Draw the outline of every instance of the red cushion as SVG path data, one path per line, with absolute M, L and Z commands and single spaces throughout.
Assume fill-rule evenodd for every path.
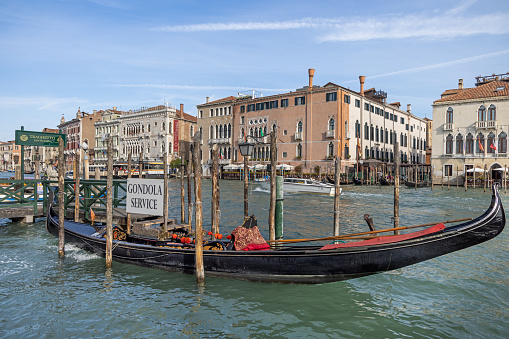
M 255 250 L 253 251 L 262 250 L 266 250 L 270 249 L 270 246 L 266 243 L 264 244 L 250 244 L 245 247 L 241 250 L 246 251 Z
M 442 223 L 430 227 L 421 231 L 406 234 L 391 236 L 382 236 L 367 240 L 356 242 L 336 244 L 329 244 L 324 246 L 319 250 L 327 250 L 341 248 L 354 247 L 374 245 L 392 243 L 410 239 L 433 233 L 440 231 L 445 229 L 445 225 Z

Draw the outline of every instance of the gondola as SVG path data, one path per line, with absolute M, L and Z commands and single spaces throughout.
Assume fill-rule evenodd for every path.
M 392 185 L 386 178 L 382 176 L 381 178 L 380 176 L 380 185 L 384 186 L 388 186 Z
M 323 283 L 350 279 L 401 268 L 476 245 L 496 237 L 505 227 L 505 214 L 497 188 L 493 185 L 493 192 L 490 206 L 484 214 L 470 221 L 446 227 L 442 224 L 436 225 L 424 230 L 403 235 L 379 237 L 352 243 L 341 243 L 313 246 L 295 246 L 255 251 L 231 250 L 231 243 L 218 241 L 218 250 L 209 249 L 203 250 L 203 261 L 206 276 L 242 279 L 252 281 L 287 283 Z M 153 239 L 153 243 L 141 241 L 128 236 L 123 240 L 113 240 L 112 255 L 116 261 L 178 272 L 193 273 L 195 269 L 195 252 L 192 244 L 179 244 Z M 97 228 L 88 224 L 65 220 L 65 242 L 97 254 L 104 256 L 106 243 L 104 226 Z M 59 219 L 50 204 L 45 225 L 50 234 L 58 236 Z M 471 265 L 483 265 L 474 260 Z
M 353 180 L 354 185 L 361 185 L 363 184 L 363 180 L 355 177 L 351 180 Z
M 427 187 L 431 186 L 431 183 L 428 181 L 420 181 L 422 182 L 417 182 L 417 187 Z M 405 184 L 406 186 L 411 188 L 415 188 L 416 186 L 415 182 L 411 181 L 405 180 Z

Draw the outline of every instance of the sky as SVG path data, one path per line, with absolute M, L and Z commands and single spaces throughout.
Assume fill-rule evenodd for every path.
M 186 113 L 197 116 L 197 105 L 225 97 L 255 90 L 265 96 L 292 91 L 308 84 L 308 68 L 315 69 L 314 84 L 324 86 L 328 81 L 359 92 L 359 75 L 367 76 L 365 87 L 386 91 L 388 102 L 400 101 L 402 110 L 410 103 L 415 116 L 432 118 L 432 104 L 447 89 L 457 88 L 459 78 L 464 79 L 464 87 L 474 87 L 476 76 L 509 73 L 509 1 L 505 0 L 349 1 L 258 0 L 254 1 L 134 0 L 1 0 L 0 8 L 0 141 L 13 140 L 16 128 L 40 132 L 43 128 L 56 128 L 62 116 L 67 120 L 74 118 L 78 109 L 89 113 L 114 107 L 125 110 L 168 104 L 179 108 L 182 103 Z

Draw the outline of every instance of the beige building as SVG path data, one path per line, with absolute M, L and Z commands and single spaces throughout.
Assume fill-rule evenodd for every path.
M 434 180 L 439 183 L 443 177 L 445 182 L 450 181 L 455 183 L 457 178 L 463 184 L 465 173 L 476 172 L 476 176 L 482 176 L 485 168 L 490 176 L 495 179 L 501 179 L 503 175 L 503 168 L 509 165 L 507 150 L 507 136 L 509 128 L 509 73 L 507 74 L 477 77 L 475 87 L 471 88 L 464 88 L 462 79 L 459 80 L 458 88 L 447 90 L 442 94 L 441 98 L 433 103 L 433 141 L 431 163 L 434 169 Z

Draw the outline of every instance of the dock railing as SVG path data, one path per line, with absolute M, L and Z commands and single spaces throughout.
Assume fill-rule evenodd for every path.
M 48 194 L 50 189 L 58 194 L 58 182 L 56 181 L 29 179 L 20 180 L 5 179 L 0 181 L 0 208 L 6 208 L 16 206 L 32 206 L 34 210 L 34 214 L 39 214 L 38 207 L 38 203 L 42 203 L 42 213 L 46 213 Z M 79 195 L 79 200 L 80 210 L 83 210 L 85 218 L 90 218 L 91 208 L 95 211 L 106 211 L 106 180 L 80 180 Z M 127 184 L 126 180 L 113 180 L 113 208 L 125 208 L 126 204 L 126 190 Z M 75 194 L 74 190 L 76 181 L 73 179 L 64 179 L 64 203 L 65 209 L 74 209 L 75 201 Z

